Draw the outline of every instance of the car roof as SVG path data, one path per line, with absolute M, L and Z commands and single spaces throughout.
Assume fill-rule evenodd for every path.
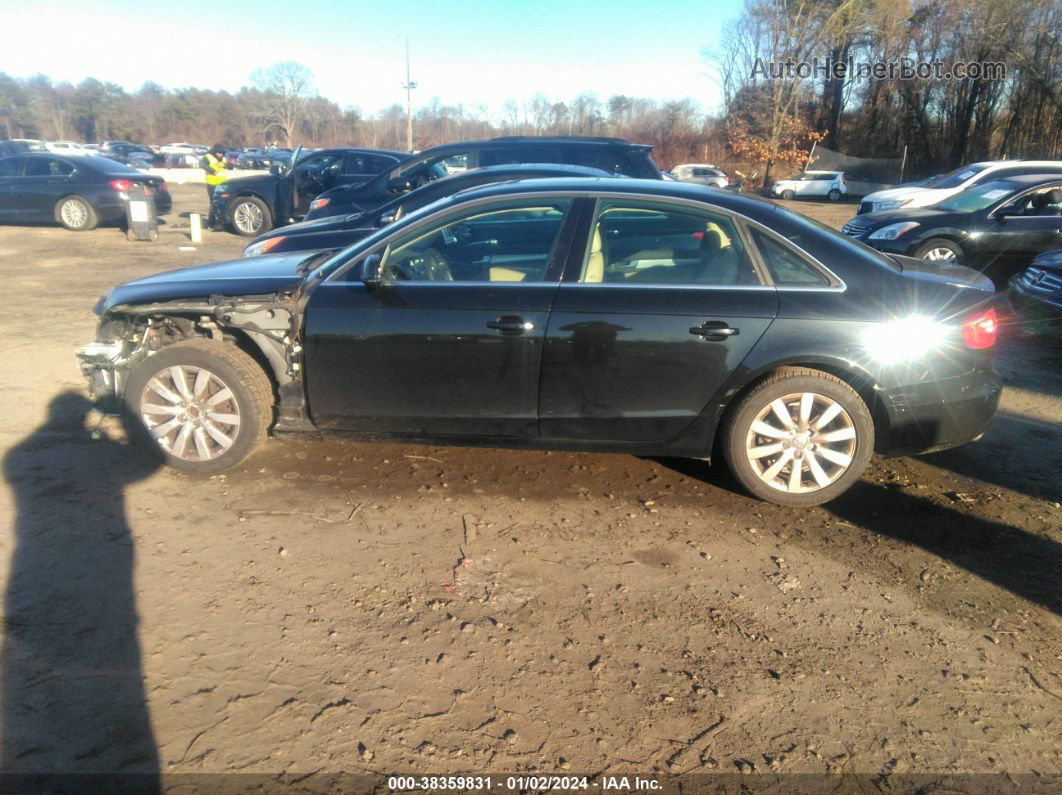
M 450 151 L 461 151 L 471 147 L 488 149 L 505 147 L 514 144 L 572 144 L 593 147 L 618 147 L 646 151 L 651 151 L 654 146 L 646 144 L 635 144 L 621 138 L 566 136 L 507 136 L 489 139 L 472 140 L 443 144 L 421 150 L 417 155 L 433 155 Z
M 646 199 L 669 198 L 710 203 L 723 209 L 761 219 L 779 207 L 768 199 L 731 192 L 694 183 L 674 182 L 650 179 L 622 178 L 609 176 L 593 178 L 552 177 L 500 182 L 470 188 L 460 193 L 461 201 L 525 193 L 570 193 L 576 195 L 586 195 L 594 193 L 618 193 L 644 195 Z

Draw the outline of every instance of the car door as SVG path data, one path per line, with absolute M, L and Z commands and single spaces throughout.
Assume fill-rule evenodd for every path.
M 69 187 L 76 170 L 73 165 L 65 159 L 57 157 L 38 156 L 29 158 L 18 183 L 18 191 L 21 208 L 20 218 L 26 220 L 51 221 L 55 219 L 55 204 L 62 197 L 70 192 Z
M 1062 246 L 1062 207 L 1054 199 L 1054 192 L 1062 189 L 1062 181 L 1046 185 L 1042 185 L 1021 195 L 989 213 L 980 242 L 982 251 L 990 260 L 1009 265 L 1027 264 L 1036 254 Z
M 573 230 L 572 207 L 581 203 L 570 198 L 492 199 L 465 205 L 400 230 L 365 257 L 380 255 L 379 283 L 365 284 L 353 269 L 319 285 L 311 295 L 306 315 L 306 369 L 312 418 L 320 427 L 399 434 L 481 437 L 533 437 L 537 435 L 538 381 L 548 312 L 558 285 Z
M 320 194 L 337 184 L 343 164 L 343 152 L 322 152 L 305 157 L 293 170 L 291 176 L 291 187 L 293 194 L 291 215 L 297 219 L 305 216 L 311 202 Z
M 19 206 L 16 197 L 16 186 L 19 181 L 19 176 L 27 158 L 17 156 L 0 159 L 0 219 L 9 221 L 18 218 Z
M 698 417 L 774 319 L 778 305 L 777 293 L 760 278 L 738 224 L 727 214 L 699 203 L 651 201 L 639 198 L 599 198 L 583 237 L 583 246 L 575 245 L 565 276 L 554 300 L 545 340 L 540 391 L 540 431 L 542 438 L 650 442 L 676 438 Z

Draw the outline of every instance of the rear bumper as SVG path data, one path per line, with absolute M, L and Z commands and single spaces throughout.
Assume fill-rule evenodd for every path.
M 972 370 L 962 375 L 946 379 L 922 382 L 886 391 L 881 396 L 889 418 L 889 437 L 884 451 L 893 455 L 906 455 L 947 449 L 978 439 L 990 424 L 997 410 L 1002 390 L 1002 381 L 995 371 L 987 368 Z

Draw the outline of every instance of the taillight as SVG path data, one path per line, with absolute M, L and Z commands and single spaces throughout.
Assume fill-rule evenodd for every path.
M 327 206 L 330 202 L 330 198 L 317 198 L 312 201 L 310 205 L 311 210 L 315 209 L 319 209 Z
M 998 319 L 994 308 L 989 308 L 966 321 L 962 326 L 963 338 L 967 347 L 973 349 L 985 349 L 994 346 L 998 331 Z
M 113 179 L 109 184 L 113 190 L 124 193 L 129 191 L 132 186 L 132 181 L 125 179 Z

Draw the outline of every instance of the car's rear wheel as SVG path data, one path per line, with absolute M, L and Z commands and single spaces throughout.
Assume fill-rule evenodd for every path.
M 241 235 L 251 237 L 268 232 L 272 227 L 272 220 L 270 211 L 263 201 L 255 197 L 240 197 L 234 201 L 231 211 L 231 223 L 236 232 Z
M 837 202 L 842 198 L 842 194 L 840 190 L 835 188 L 830 190 L 828 194 L 828 199 L 833 202 Z
M 73 231 L 88 231 L 94 229 L 98 224 L 98 217 L 90 202 L 81 196 L 74 195 L 62 198 L 55 206 L 55 219 L 67 229 Z
M 869 409 L 856 391 L 841 379 L 820 371 L 801 368 L 786 368 L 766 379 L 745 396 L 730 415 L 722 440 L 723 453 L 735 477 L 752 494 L 766 501 L 785 506 L 810 506 L 827 502 L 847 490 L 864 471 L 874 446 L 874 425 Z
M 957 262 L 961 259 L 963 252 L 960 246 L 951 240 L 940 238 L 928 240 L 916 252 L 916 257 L 932 261 Z
M 781 197 L 786 200 L 790 200 L 794 199 L 795 195 L 794 191 L 790 189 L 782 191 Z
M 142 442 L 174 468 L 203 472 L 215 472 L 231 467 L 247 456 L 265 436 L 272 421 L 273 394 L 268 377 L 254 360 L 233 345 L 205 340 L 191 340 L 173 344 L 142 361 L 132 372 L 126 388 L 125 402 Z

